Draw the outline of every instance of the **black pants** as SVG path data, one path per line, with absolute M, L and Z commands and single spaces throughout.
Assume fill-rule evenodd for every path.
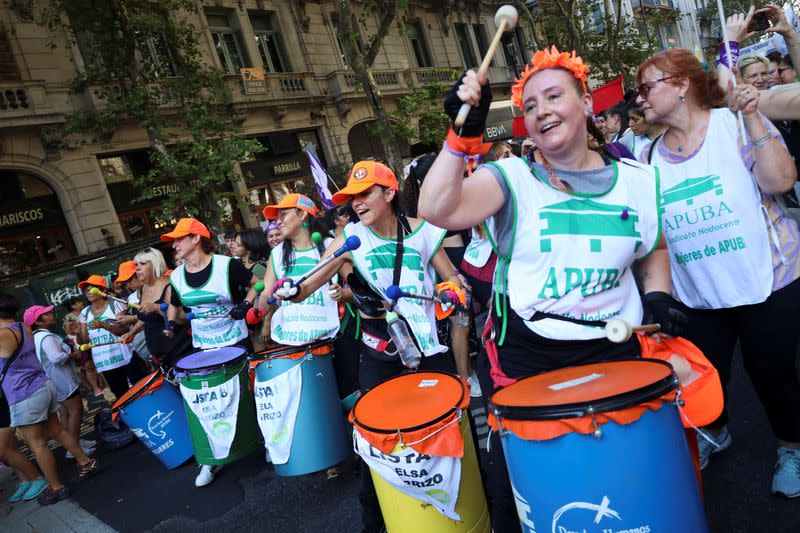
M 501 368 L 510 378 L 519 378 L 574 365 L 633 358 L 640 355 L 640 347 L 635 336 L 628 343 L 614 344 L 605 339 L 582 341 L 554 341 L 535 334 L 525 325 L 522 319 L 509 309 L 508 330 L 504 344 L 499 349 L 499 360 Z M 491 432 L 485 457 L 484 485 L 490 512 L 492 527 L 495 532 L 517 532 L 521 530 L 501 441 L 498 432 Z M 477 368 L 478 378 L 487 403 L 495 389 L 490 377 L 490 364 L 485 349 L 480 352 Z M 499 337 L 500 320 L 493 316 L 494 324 Z
M 102 373 L 108 383 L 110 389 L 118 399 L 129 390 L 130 386 L 136 383 L 147 375 L 147 369 L 145 364 L 138 355 L 133 354 L 130 361 L 127 365 L 110 370 L 104 371 Z
M 800 383 L 798 379 L 796 360 L 800 330 L 800 279 L 771 294 L 763 303 L 726 309 L 710 310 L 686 309 L 690 329 L 685 337 L 697 345 L 718 370 L 727 402 L 727 385 L 730 381 L 732 361 L 736 340 L 740 342 L 744 367 L 766 412 L 774 434 L 778 439 L 789 442 L 800 442 Z M 728 422 L 727 408 L 710 427 L 718 429 Z
M 357 322 L 354 317 L 346 315 L 347 323 L 344 329 L 334 342 L 333 363 L 339 397 L 343 399 L 359 389 L 358 377 L 359 369 L 359 358 L 361 350 L 361 342 L 357 335 Z
M 408 370 L 400 361 L 398 356 L 395 361 L 380 361 L 365 353 L 369 348 L 363 347 L 359 368 L 359 381 L 362 393 L 367 391 L 384 380 L 400 374 Z M 383 525 L 383 519 L 369 468 L 362 462 L 360 470 L 361 488 L 359 495 L 359 500 L 362 510 L 363 532 L 376 533 L 381 532 Z M 454 359 L 451 352 L 427 357 L 423 357 L 418 368 L 419 371 L 443 371 L 452 373 L 456 372 Z

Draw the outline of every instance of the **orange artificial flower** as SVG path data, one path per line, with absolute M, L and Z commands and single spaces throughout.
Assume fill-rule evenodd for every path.
M 515 80 L 515 83 L 511 90 L 511 102 L 522 111 L 522 95 L 523 89 L 530 76 L 538 71 L 550 68 L 562 68 L 571 72 L 577 79 L 581 80 L 584 90 L 587 90 L 586 84 L 587 76 L 589 69 L 583 62 L 582 58 L 576 55 L 574 49 L 570 54 L 566 52 L 559 52 L 554 44 L 549 50 L 538 50 L 533 56 L 531 62 L 522 73 L 520 78 Z

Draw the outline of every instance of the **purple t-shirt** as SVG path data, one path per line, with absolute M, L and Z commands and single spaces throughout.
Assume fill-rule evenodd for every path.
M 33 339 L 23 327 L 21 332 L 19 327 L 16 323 L 5 327 L 14 330 L 18 333 L 22 333 L 23 341 L 19 355 L 9 367 L 2 384 L 3 393 L 10 406 L 26 399 L 41 388 L 46 381 L 47 377 L 37 357 Z M 6 363 L 8 359 L 0 359 L 0 370 Z

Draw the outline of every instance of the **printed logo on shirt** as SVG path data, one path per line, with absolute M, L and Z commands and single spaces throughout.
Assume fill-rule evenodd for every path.
M 552 250 L 552 236 L 627 237 L 640 239 L 641 235 L 635 226 L 639 220 L 637 211 L 627 206 L 605 204 L 590 200 L 572 199 L 542 207 L 539 217 L 547 224 L 540 230 L 540 252 L 549 254 Z M 589 251 L 597 253 L 602 252 L 602 238 L 589 238 Z M 638 250 L 641 244 L 641 240 L 636 240 L 634 251 Z M 574 239 L 568 239 L 569 246 L 575 246 Z
M 393 269 L 397 248 L 396 244 L 393 243 L 380 246 L 367 253 L 365 258 L 369 263 L 368 268 L 373 280 L 378 280 L 377 271 L 381 269 Z M 423 282 L 425 278 L 422 258 L 418 251 L 405 246 L 401 264 L 404 269 L 410 270 L 418 273 L 419 280 Z
M 181 301 L 184 306 L 195 306 L 216 303 L 221 303 L 222 297 L 217 293 L 211 291 L 197 290 L 191 290 L 181 294 Z
M 721 196 L 724 192 L 719 175 L 708 175 L 697 178 L 689 178 L 662 192 L 660 200 L 660 212 L 664 213 L 666 205 L 686 200 L 686 206 L 690 206 L 694 204 L 694 198 L 713 191 L 717 196 Z
M 312 257 L 297 257 L 291 262 L 284 275 L 288 277 L 292 277 L 305 275 L 307 273 L 318 264 L 318 261 Z

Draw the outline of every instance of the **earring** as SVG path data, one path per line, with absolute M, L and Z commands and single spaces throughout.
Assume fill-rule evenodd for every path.
M 586 116 L 589 117 L 593 116 L 593 106 L 590 106 L 586 108 Z
M 685 102 L 686 99 L 684 95 L 679 95 L 678 97 L 679 101 L 684 102 Z
M 309 224 L 308 221 L 304 220 L 302 223 L 302 227 L 306 230 L 310 229 L 309 228 Z

